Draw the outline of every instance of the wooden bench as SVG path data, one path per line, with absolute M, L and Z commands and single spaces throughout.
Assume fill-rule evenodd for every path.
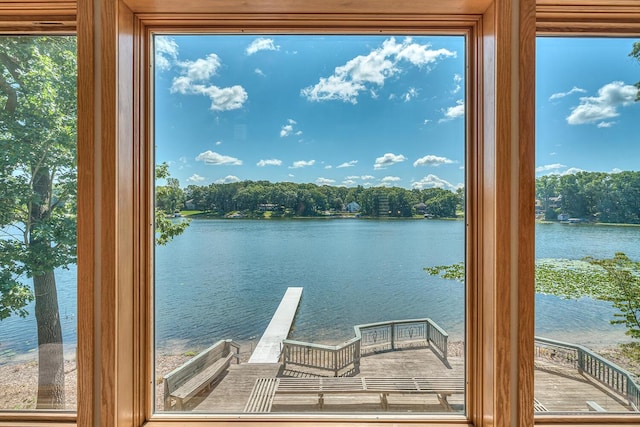
M 453 394 L 463 394 L 465 389 L 464 379 L 459 377 L 451 378 L 388 378 L 366 377 L 330 377 L 328 378 L 284 378 L 258 379 L 248 402 L 245 408 L 245 412 L 266 412 L 271 409 L 275 395 L 290 395 L 313 394 L 318 395 L 318 404 L 321 409 L 324 405 L 324 396 L 329 394 L 340 395 L 359 394 L 366 393 L 379 395 L 381 406 L 384 410 L 388 410 L 388 394 L 435 394 L 445 410 L 452 411 L 451 405 L 447 402 L 447 397 Z
M 183 410 L 186 402 L 203 390 L 209 388 L 229 367 L 231 359 L 235 357 L 238 364 L 239 345 L 229 340 L 221 340 L 211 346 L 168 374 L 164 378 L 164 410 Z
M 271 411 L 276 388 L 278 383 L 278 378 L 258 378 L 251 393 L 250 397 L 244 409 L 244 413 L 267 413 Z

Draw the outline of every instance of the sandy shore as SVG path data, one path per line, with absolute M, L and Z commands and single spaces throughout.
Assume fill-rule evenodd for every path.
M 35 360 L 0 365 L 0 410 L 30 410 L 35 409 L 37 390 L 38 367 Z M 191 358 L 193 354 L 189 352 L 178 354 L 159 354 L 156 359 L 156 408 L 163 410 L 163 386 L 162 377 Z M 66 402 L 66 410 L 76 411 L 77 393 L 77 370 L 74 358 L 65 359 Z M 632 360 L 625 356 L 619 347 L 611 347 L 598 352 L 602 355 L 635 375 L 640 376 L 640 360 Z M 461 356 L 463 352 L 463 344 L 451 342 L 449 346 L 449 355 L 454 356 Z M 251 347 L 241 352 L 241 361 L 246 362 L 250 355 Z

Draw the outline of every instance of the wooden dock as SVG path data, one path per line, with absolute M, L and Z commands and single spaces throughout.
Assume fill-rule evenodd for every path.
M 278 363 L 281 351 L 282 342 L 286 339 L 293 323 L 302 294 L 303 287 L 289 287 L 286 292 L 271 320 L 250 358 L 248 363 Z

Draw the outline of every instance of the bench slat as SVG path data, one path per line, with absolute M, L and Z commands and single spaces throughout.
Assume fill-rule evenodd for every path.
M 249 399 L 244 409 L 244 413 L 267 413 L 271 411 L 276 389 L 278 385 L 278 378 L 258 378 L 255 384 Z
M 359 377 L 286 378 L 261 378 L 257 380 L 251 395 L 245 407 L 245 412 L 270 412 L 276 394 L 317 394 L 319 406 L 323 408 L 324 394 L 349 394 L 370 393 L 379 394 L 382 407 L 387 409 L 388 405 L 387 396 L 391 394 L 435 394 L 445 410 L 453 410 L 446 398 L 452 394 L 462 394 L 465 390 L 465 383 L 464 378 L 415 378 L 411 377 L 393 378 Z
M 231 353 L 224 358 L 217 361 L 192 377 L 169 395 L 176 398 L 184 400 L 193 396 L 205 388 L 225 369 L 229 366 L 233 354 Z

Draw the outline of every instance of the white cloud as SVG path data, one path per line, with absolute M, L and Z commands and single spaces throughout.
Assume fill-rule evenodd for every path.
M 402 96 L 404 102 L 408 102 L 410 101 L 418 95 L 418 90 L 412 87 Z
M 418 181 L 414 181 L 412 184 L 412 188 L 416 189 L 435 188 L 441 188 L 453 191 L 457 190 L 462 184 L 454 185 L 443 179 L 442 179 L 435 175 L 430 174 Z
M 224 178 L 219 179 L 214 182 L 217 184 L 224 184 L 231 183 L 240 182 L 240 180 L 237 176 L 229 175 Z
M 281 166 L 282 162 L 281 160 L 277 159 L 267 159 L 265 160 L 261 159 L 257 164 L 257 166 L 261 167 L 270 166 Z
M 570 115 L 566 118 L 567 122 L 571 125 L 587 124 L 599 122 L 603 122 L 609 119 L 619 116 L 618 109 L 620 107 L 631 105 L 636 99 L 638 92 L 638 88 L 632 85 L 627 85 L 620 81 L 615 81 L 605 85 L 598 90 L 598 96 L 592 97 L 581 97 L 579 105 L 573 109 Z
M 448 57 L 455 57 L 457 53 L 442 49 L 433 50 L 429 44 L 422 45 L 415 43 L 408 37 L 398 44 L 393 37 L 384 41 L 380 47 L 373 50 L 367 55 L 360 55 L 350 60 L 345 64 L 335 68 L 334 74 L 328 77 L 321 77 L 316 85 L 307 87 L 301 90 L 301 95 L 311 101 L 339 100 L 345 102 L 357 103 L 357 98 L 360 93 L 365 91 L 371 93 L 371 85 L 383 86 L 386 79 L 402 71 L 401 66 L 405 62 L 419 67 L 435 64 L 438 60 Z
M 371 175 L 364 175 L 360 177 L 360 179 L 365 180 L 370 180 L 375 179 L 375 177 Z
M 344 168 L 351 167 L 355 166 L 358 162 L 358 160 L 350 160 L 352 161 L 345 162 L 337 166 L 336 168 Z
M 438 121 L 440 123 L 452 120 L 456 118 L 464 116 L 465 110 L 464 100 L 457 100 L 455 106 L 449 107 L 444 111 L 444 117 Z
M 623 170 L 618 168 L 614 168 L 609 172 L 612 174 L 617 174 L 623 172 Z
M 323 168 L 326 169 L 332 169 L 332 165 L 327 165 Z
M 336 182 L 335 180 L 321 177 L 320 177 L 314 182 L 319 185 L 330 185 Z
M 222 141 L 216 141 L 215 145 L 218 146 L 222 144 Z
M 397 155 L 391 153 L 387 153 L 380 157 L 376 158 L 374 165 L 374 169 L 378 170 L 379 169 L 383 169 L 388 167 L 394 164 L 407 160 L 405 156 L 401 154 Z
M 266 77 L 265 73 L 259 68 L 256 68 L 254 71 L 254 73 L 263 77 Z
M 187 61 L 177 62 L 177 65 L 181 68 L 180 75 L 174 78 L 171 87 L 170 92 L 185 95 L 201 95 L 208 96 L 211 101 L 211 105 L 210 109 L 216 111 L 223 111 L 241 108 L 244 103 L 248 98 L 247 93 L 243 87 L 239 85 L 235 85 L 230 87 L 221 88 L 210 83 L 210 79 L 215 76 L 217 71 L 221 64 L 219 57 L 213 53 L 204 58 L 200 58 L 194 61 Z
M 233 157 L 222 155 L 212 151 L 208 150 L 200 154 L 194 159 L 197 161 L 203 161 L 207 165 L 213 165 L 217 166 L 222 165 L 233 165 L 235 166 L 243 164 L 242 160 Z
M 201 182 L 205 180 L 205 178 L 197 174 L 193 174 L 192 176 L 187 179 L 187 181 L 192 182 Z
M 433 120 L 425 119 L 423 122 L 424 126 L 425 125 L 431 122 Z
M 379 180 L 383 183 L 388 183 L 397 182 L 401 180 L 401 178 L 396 176 L 387 176 Z
M 604 121 L 597 124 L 597 128 L 607 128 L 611 127 L 618 122 L 612 121 Z
M 573 94 L 576 93 L 586 93 L 586 90 L 575 86 L 572 89 L 567 92 L 561 92 L 552 94 L 549 98 L 549 101 L 552 101 L 560 99 Z
M 292 132 L 293 130 L 293 126 L 291 125 L 283 125 L 280 132 L 280 137 L 285 137 L 289 136 Z
M 303 161 L 305 160 L 299 160 L 301 161 L 297 161 L 293 162 L 292 166 L 290 166 L 291 169 L 304 168 L 302 167 L 312 166 L 315 164 L 315 160 Z
M 584 170 L 579 168 L 573 167 L 572 167 L 561 173 L 561 175 L 571 175 L 576 174 L 580 172 L 584 172 Z
M 256 38 L 246 49 L 246 55 L 252 55 L 258 52 L 258 51 L 267 50 L 275 51 L 280 49 L 280 46 L 275 45 L 273 39 L 265 38 Z
M 463 79 L 461 75 L 459 74 L 454 74 L 454 78 L 453 78 L 455 86 L 451 93 L 454 94 L 458 93 L 462 88 L 461 84 Z
M 560 169 L 566 168 L 568 166 L 558 163 L 554 163 L 556 164 L 550 164 L 536 167 L 535 171 L 536 173 L 540 173 L 552 171 L 556 171 Z
M 163 71 L 170 69 L 173 63 L 177 60 L 178 52 L 178 46 L 173 38 L 165 36 L 157 36 L 154 38 L 155 58 L 155 65 L 158 70 Z
M 288 119 L 287 124 L 282 126 L 280 133 L 280 137 L 287 137 L 293 134 L 297 135 L 298 136 L 302 135 L 303 132 L 298 130 L 294 132 L 294 127 L 297 123 L 296 121 L 292 119 Z
M 438 166 L 444 164 L 448 164 L 455 163 L 453 160 L 443 157 L 432 155 L 428 155 L 416 160 L 413 164 L 414 167 L 421 166 Z
M 355 185 L 356 183 L 356 181 L 349 179 L 344 179 L 346 180 L 342 181 L 342 185 L 347 186 Z

